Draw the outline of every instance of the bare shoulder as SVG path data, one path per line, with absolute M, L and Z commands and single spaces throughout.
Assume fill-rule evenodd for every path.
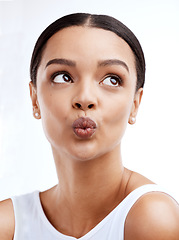
M 0 239 L 3 240 L 12 240 L 14 235 L 15 224 L 14 213 L 12 201 L 11 199 L 6 199 L 8 200 L 1 201 L 0 204 Z
M 173 198 L 166 194 L 161 192 L 152 192 L 144 195 L 137 201 L 131 209 L 126 219 L 125 226 L 125 240 L 154 240 L 152 239 L 159 240 L 179 240 L 179 206 L 177 202 Z

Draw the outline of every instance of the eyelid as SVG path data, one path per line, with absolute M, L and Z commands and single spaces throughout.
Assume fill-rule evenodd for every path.
M 103 83 L 104 80 L 111 77 L 112 78 L 116 78 L 117 81 L 118 79 L 118 86 L 120 86 L 124 83 L 123 82 L 122 78 L 118 75 L 113 73 L 108 73 L 110 74 L 105 75 L 102 80 L 100 80 L 99 84 Z M 50 77 L 51 81 L 52 81 L 54 80 L 56 76 L 65 74 L 70 78 L 71 82 L 74 82 L 72 77 L 70 73 L 66 71 L 57 71 L 53 73 Z
M 101 83 L 107 78 L 112 77 L 116 78 L 118 81 L 120 86 L 121 85 L 123 84 L 123 80 L 122 79 L 119 75 L 115 74 L 110 73 L 112 74 L 108 74 L 99 82 Z
M 58 71 L 54 73 L 50 76 L 51 81 L 52 80 L 57 76 L 63 74 L 64 74 L 68 75 L 71 79 L 72 81 L 73 79 L 70 74 L 66 71 Z

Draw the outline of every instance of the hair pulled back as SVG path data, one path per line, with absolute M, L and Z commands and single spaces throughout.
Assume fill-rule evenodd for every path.
M 116 34 L 125 41 L 129 45 L 133 52 L 135 58 L 135 62 L 137 75 L 137 79 L 136 90 L 144 86 L 145 78 L 145 60 L 142 48 L 138 40 L 131 30 L 122 23 L 116 19 L 112 17 L 105 15 L 99 15 L 83 13 L 76 13 L 67 15 L 57 20 L 48 26 L 42 33 L 39 37 L 35 45 L 32 56 L 31 60 L 30 71 L 30 77 L 35 87 L 36 85 L 36 81 L 38 68 L 42 57 L 43 51 L 49 38 L 53 36 L 57 32 L 65 28 L 73 26 L 85 26 L 107 30 L 112 32 Z

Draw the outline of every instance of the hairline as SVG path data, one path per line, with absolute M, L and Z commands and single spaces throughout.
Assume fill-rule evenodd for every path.
M 84 24 L 76 25 L 66 26 L 53 33 L 54 34 L 50 36 L 44 44 L 40 50 L 40 54 L 39 61 L 37 66 L 36 75 L 36 83 L 37 81 L 37 73 L 43 57 L 43 55 L 47 46 L 49 40 L 56 34 L 60 32 L 65 29 L 69 28 L 78 27 L 89 28 L 100 29 L 114 33 L 115 35 L 124 41 L 125 41 L 125 42 L 131 50 L 132 55 L 133 53 L 133 57 L 136 73 L 136 91 L 138 90 L 137 85 L 138 80 L 137 73 L 137 66 L 136 57 L 131 47 L 125 39 L 121 37 L 116 33 L 109 29 L 106 29 L 102 27 L 96 26 L 94 26 L 90 23 L 91 15 L 90 15 Z M 35 84 L 35 88 L 37 85 L 38 84 Z

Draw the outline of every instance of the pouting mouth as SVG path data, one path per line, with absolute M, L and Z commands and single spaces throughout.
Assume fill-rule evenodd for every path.
M 81 117 L 77 119 L 73 122 L 72 126 L 74 129 L 78 128 L 82 129 L 86 129 L 88 128 L 95 129 L 97 127 L 96 123 L 91 119 L 87 117 L 85 118 L 86 117 Z

